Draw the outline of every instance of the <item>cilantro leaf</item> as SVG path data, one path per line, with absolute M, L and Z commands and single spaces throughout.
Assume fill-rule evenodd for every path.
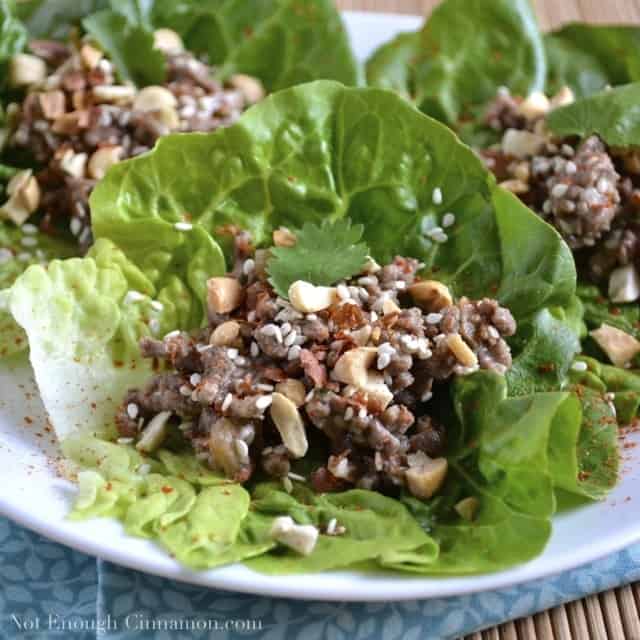
M 271 284 L 280 296 L 287 298 L 290 285 L 297 280 L 303 280 L 316 285 L 328 286 L 360 272 L 369 254 L 369 249 L 366 244 L 360 242 L 365 228 L 361 225 L 353 225 L 346 219 L 330 223 L 326 221 L 320 226 L 310 223 L 305 223 L 301 230 L 296 233 L 297 241 L 293 247 L 278 247 L 271 249 L 271 258 L 267 266 Z

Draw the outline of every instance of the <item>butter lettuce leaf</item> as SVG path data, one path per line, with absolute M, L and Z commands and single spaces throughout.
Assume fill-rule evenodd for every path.
M 585 97 L 604 90 L 608 86 L 622 85 L 640 80 L 640 29 L 633 26 L 598 25 L 578 23 L 571 23 L 554 32 L 547 34 L 544 38 L 548 64 L 547 93 L 553 94 L 564 86 L 569 86 L 578 97 Z
M 513 92 L 525 95 L 544 87 L 546 68 L 543 40 L 530 4 L 527 0 L 445 0 L 433 12 L 416 38 L 403 34 L 374 54 L 367 64 L 367 79 L 371 85 L 395 89 L 405 96 L 409 96 L 416 106 L 426 113 L 453 125 L 475 105 L 483 105 L 493 98 L 500 86 L 508 86 Z
M 91 203 L 95 236 L 113 240 L 154 282 L 161 273 L 156 266 L 170 259 L 172 246 L 183 247 L 190 256 L 188 241 L 194 234 L 215 239 L 222 225 L 235 224 L 250 231 L 257 244 L 269 243 L 272 231 L 280 225 L 299 230 L 308 221 L 315 224 L 347 218 L 364 226 L 363 240 L 380 263 L 399 255 L 411 255 L 425 261 L 426 269 L 451 286 L 457 295 L 498 297 L 520 319 L 547 305 L 565 305 L 575 291 L 575 268 L 570 251 L 555 231 L 510 194 L 498 188 L 478 158 L 445 127 L 423 115 L 393 93 L 376 89 L 356 89 L 322 81 L 279 92 L 248 111 L 238 124 L 210 135 L 192 134 L 164 137 L 150 154 L 115 165 L 93 193 Z M 457 216 L 446 243 L 437 244 L 424 233 L 439 224 L 446 211 Z M 194 226 L 190 232 L 178 231 L 175 224 L 186 219 Z M 179 259 L 171 259 L 171 273 L 187 271 Z M 198 280 L 187 278 L 193 291 Z
M 584 138 L 595 133 L 609 145 L 626 147 L 640 144 L 640 111 L 637 106 L 640 99 L 640 81 L 606 90 L 578 100 L 571 104 L 554 110 L 547 118 L 547 124 L 550 130 L 560 136 L 577 136 Z
M 138 339 L 145 335 L 161 335 L 177 327 L 194 327 L 189 315 L 181 314 L 180 302 L 174 302 L 174 294 L 188 300 L 189 294 L 181 286 L 172 293 L 166 289 L 160 290 L 108 240 L 99 240 L 86 258 L 52 262 L 45 268 L 35 264 L 18 278 L 9 291 L 8 304 L 14 319 L 25 331 L 29 341 L 30 359 L 43 401 L 59 439 L 84 432 L 108 434 L 112 432 L 115 407 L 128 388 L 143 383 L 151 373 L 151 365 L 140 357 Z M 168 298 L 161 309 L 152 303 L 160 293 Z M 137 300 L 130 302 L 126 296 L 135 290 Z

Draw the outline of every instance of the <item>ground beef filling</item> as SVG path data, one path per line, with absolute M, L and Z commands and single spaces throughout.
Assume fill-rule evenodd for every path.
M 259 82 L 246 76 L 234 76 L 226 86 L 213 79 L 215 70 L 191 54 L 174 45 L 164 50 L 168 77 L 163 85 L 137 89 L 131 85 L 117 83 L 113 65 L 100 51 L 85 43 L 76 48 L 53 41 L 36 41 L 31 43 L 31 52 L 46 63 L 47 75 L 40 82 L 29 85 L 23 103 L 10 105 L 9 112 L 12 131 L 7 145 L 11 150 L 25 152 L 40 167 L 36 175 L 41 194 L 37 209 L 44 214 L 41 225 L 42 230 L 52 232 L 68 228 L 84 251 L 92 243 L 88 201 L 92 189 L 112 164 L 150 150 L 161 136 L 174 132 L 209 131 L 234 123 L 248 106 L 265 95 Z
M 629 266 L 640 268 L 640 156 L 637 150 L 610 148 L 595 135 L 581 141 L 573 138 L 559 139 L 552 137 L 544 128 L 544 116 L 554 105 L 543 96 L 537 95 L 525 101 L 502 90 L 487 110 L 485 123 L 503 136 L 501 144 L 480 152 L 485 162 L 504 186 L 512 191 L 544 218 L 556 227 L 576 254 L 578 264 L 587 276 L 597 282 L 608 279 L 614 270 Z
M 141 345 L 143 355 L 165 365 L 166 370 L 150 379 L 144 388 L 129 391 L 116 417 L 121 438 L 133 438 L 144 451 L 149 431 L 159 415 L 170 415 L 168 431 L 189 440 L 198 458 L 237 481 L 247 481 L 257 469 L 287 481 L 293 460 L 305 456 L 309 442 L 322 441 L 327 457 L 309 479 L 318 491 L 330 491 L 354 486 L 383 490 L 406 486 L 417 496 L 428 497 L 420 483 L 420 469 L 444 453 L 446 429 L 429 415 L 429 402 L 438 384 L 481 368 L 503 373 L 511 366 L 511 354 L 505 338 L 514 334 L 517 325 L 509 311 L 493 300 L 453 300 L 444 285 L 416 278 L 421 265 L 415 260 L 401 257 L 381 268 L 372 262 L 363 273 L 330 289 L 330 301 L 311 313 L 293 293 L 290 302 L 277 296 L 265 278 L 260 252 L 253 257 L 246 234 L 236 236 L 236 267 L 227 277 L 208 280 L 210 327 L 193 333 L 175 332 L 160 340 L 145 338 Z M 158 447 L 168 435 L 164 433 L 152 443 Z

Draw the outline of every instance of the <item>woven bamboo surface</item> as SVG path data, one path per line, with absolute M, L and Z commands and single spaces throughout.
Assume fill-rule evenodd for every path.
M 595 595 L 525 618 L 509 622 L 494 628 L 467 636 L 464 640 L 640 640 L 640 582 L 632 585 Z M 573 20 L 616 23 L 640 22 L 640 0 L 533 0 L 540 23 L 546 30 Z M 377 11 L 427 15 L 439 0 L 336 0 L 341 9 Z

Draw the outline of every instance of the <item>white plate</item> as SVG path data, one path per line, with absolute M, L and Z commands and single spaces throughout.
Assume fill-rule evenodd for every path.
M 73 485 L 60 479 L 56 471 L 57 450 L 51 434 L 45 431 L 45 417 L 28 365 L 0 365 L 0 512 L 19 523 L 65 545 L 125 566 L 174 579 L 217 588 L 275 596 L 307 599 L 384 601 L 448 596 L 499 588 L 539 578 L 578 566 L 620 549 L 640 539 L 640 448 L 625 449 L 626 459 L 620 484 L 607 500 L 555 518 L 553 535 L 544 553 L 533 561 L 509 571 L 484 576 L 438 579 L 415 577 L 329 572 L 310 577 L 300 576 L 267 577 L 257 574 L 240 565 L 204 572 L 193 572 L 183 568 L 150 542 L 125 536 L 120 525 L 107 519 L 72 524 L 65 520 L 74 491 Z M 421 23 L 419 18 L 393 15 L 350 13 L 346 17 L 357 52 L 362 59 L 375 47 L 399 32 L 414 29 Z

